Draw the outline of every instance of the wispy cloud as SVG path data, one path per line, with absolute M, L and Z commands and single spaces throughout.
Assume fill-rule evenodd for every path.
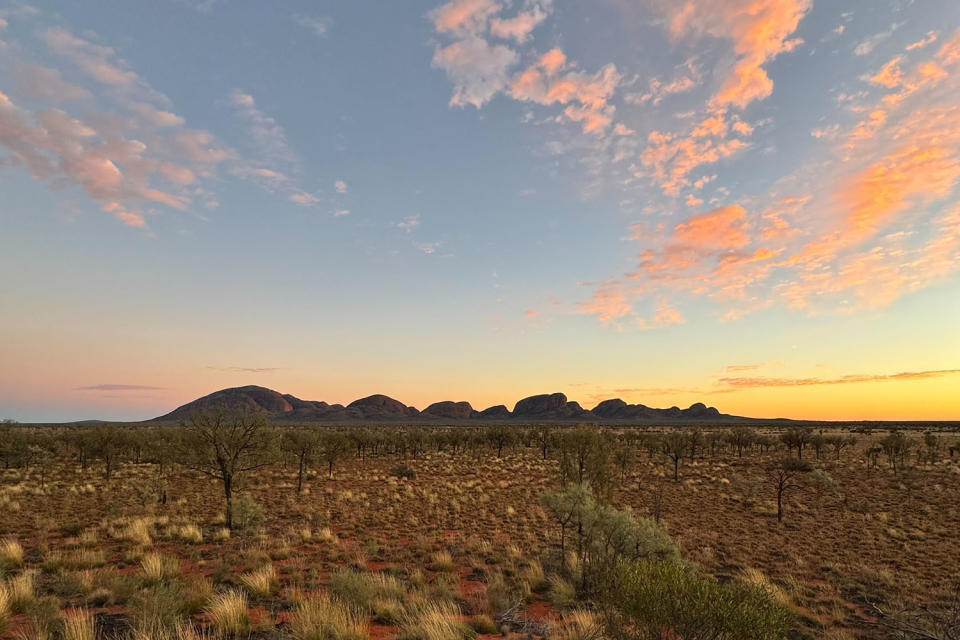
M 319 18 L 297 14 L 293 16 L 294 21 L 299 25 L 310 30 L 318 37 L 326 37 L 330 24 L 329 18 Z
M 154 391 L 167 390 L 163 387 L 143 385 L 119 384 L 98 384 L 87 386 L 77 387 L 76 390 L 85 391 L 102 391 L 106 392 L 131 391 Z
M 273 373 L 279 371 L 285 370 L 285 368 L 279 367 L 249 367 L 229 366 L 225 367 L 217 366 L 208 366 L 205 368 L 212 370 L 232 372 L 260 374 L 265 373 Z
M 725 387 L 738 389 L 749 388 L 778 387 L 792 387 L 853 384 L 894 381 L 915 380 L 921 380 L 956 375 L 960 374 L 960 369 L 917 371 L 888 374 L 854 374 L 833 378 L 809 377 L 805 378 L 739 377 L 724 377 L 717 380 L 718 385 Z
M 19 57 L 24 48 L 10 47 L 15 89 L 24 96 L 25 102 L 0 91 L 0 146 L 10 151 L 0 162 L 0 166 L 18 166 L 55 189 L 70 184 L 80 187 L 101 209 L 130 227 L 147 228 L 146 215 L 161 212 L 163 207 L 187 211 L 196 200 L 211 206 L 213 200 L 202 183 L 215 175 L 219 165 L 231 158 L 232 152 L 218 143 L 209 132 L 185 128 L 185 119 L 174 112 L 170 99 L 149 85 L 114 49 L 94 41 L 95 35 L 86 33 L 81 37 L 62 27 L 48 27 L 39 30 L 39 38 L 64 66 L 54 69 Z M 65 81 L 64 71 L 68 71 L 75 77 Z

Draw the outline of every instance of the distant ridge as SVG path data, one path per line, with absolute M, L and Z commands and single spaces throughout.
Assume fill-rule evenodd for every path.
M 251 385 L 220 390 L 197 399 L 151 421 L 168 422 L 188 419 L 193 411 L 215 407 L 246 411 L 264 411 L 273 421 L 294 422 L 350 422 L 359 421 L 392 422 L 469 420 L 484 421 L 512 420 L 529 422 L 546 421 L 598 422 L 607 421 L 649 422 L 654 421 L 682 422 L 743 420 L 744 418 L 721 413 L 715 408 L 697 402 L 686 409 L 675 407 L 660 409 L 640 404 L 629 404 L 620 399 L 604 400 L 591 410 L 584 409 L 578 402 L 568 400 L 563 393 L 543 394 L 526 397 L 517 402 L 511 412 L 504 404 L 477 411 L 466 401 L 444 401 L 433 403 L 422 411 L 382 394 L 377 394 L 356 400 L 347 405 L 304 400 L 263 387 Z

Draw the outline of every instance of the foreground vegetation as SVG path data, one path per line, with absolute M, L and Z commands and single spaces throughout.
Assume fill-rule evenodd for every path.
M 960 528 L 960 440 L 955 433 L 884 431 L 824 432 L 808 427 L 780 430 L 735 428 L 617 429 L 538 427 L 372 428 L 272 427 L 260 416 L 213 411 L 176 427 L 23 428 L 6 424 L 0 433 L 0 638 L 183 640 L 197 638 L 240 638 L 453 640 L 496 635 L 566 639 L 729 638 L 955 638 L 960 628 L 960 596 L 956 582 L 956 533 Z

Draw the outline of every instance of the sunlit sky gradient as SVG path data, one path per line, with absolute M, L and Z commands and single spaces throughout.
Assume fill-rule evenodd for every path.
M 441 399 L 468 400 L 477 408 L 559 390 L 588 407 L 609 396 L 659 407 L 703 402 L 740 415 L 851 419 L 960 419 L 960 4 L 954 0 L 594 0 L 323 1 L 243 2 L 237 0 L 0 2 L 0 416 L 26 421 L 149 418 L 219 388 L 255 383 L 309 399 L 342 402 L 382 392 L 419 407 Z

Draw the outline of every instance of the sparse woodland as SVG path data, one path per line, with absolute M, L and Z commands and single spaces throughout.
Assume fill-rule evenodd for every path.
M 452 640 L 494 636 L 570 640 L 857 638 L 960 638 L 960 560 L 960 435 L 954 432 L 709 426 L 668 428 L 566 426 L 402 427 L 272 426 L 262 416 L 211 410 L 172 426 L 0 427 L 0 637 L 30 640 L 170 640 L 251 638 L 309 640 Z

